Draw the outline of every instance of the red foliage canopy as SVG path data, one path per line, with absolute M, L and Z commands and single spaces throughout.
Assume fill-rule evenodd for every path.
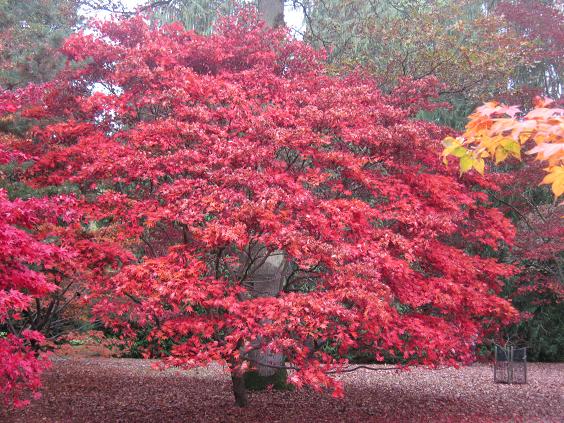
M 174 25 L 156 29 L 137 19 L 99 24 L 97 33 L 71 36 L 64 48 L 66 55 L 83 66 L 69 66 L 26 115 L 50 120 L 50 124 L 34 130 L 34 152 L 41 157 L 30 170 L 30 181 L 37 185 L 76 184 L 83 218 L 93 239 L 115 242 L 136 256 L 118 267 L 104 269 L 105 276 L 92 285 L 96 313 L 126 337 L 145 324 L 152 328 L 150 339 L 173 341 L 171 363 L 192 366 L 215 360 L 243 361 L 252 345 L 283 352 L 288 362 L 301 369 L 291 378 L 294 384 L 338 388 L 326 372 L 347 364 L 329 353 L 333 349 L 342 355 L 357 347 L 380 359 L 389 354 L 425 364 L 468 362 L 473 358 L 472 344 L 515 316 L 510 304 L 496 295 L 500 288 L 499 278 L 514 273 L 511 267 L 470 253 L 476 247 L 512 241 L 513 228 L 498 210 L 487 207 L 487 197 L 464 186 L 438 159 L 445 129 L 411 118 L 417 104 L 426 104 L 425 99 L 401 98 L 379 92 L 374 81 L 360 73 L 338 78 L 326 72 L 316 52 L 280 31 L 269 31 L 244 13 L 234 22 L 225 22 L 214 36 L 201 36 Z M 282 255 L 289 269 L 276 296 L 260 297 L 245 294 L 257 269 L 273 255 Z M 416 95 L 433 90 L 422 88 L 397 91 Z
M 45 243 L 38 227 L 66 214 L 66 201 L 60 198 L 51 200 L 39 199 L 24 201 L 20 200 L 10 201 L 7 197 L 5 190 L 0 190 L 0 324 L 10 324 L 10 320 L 18 320 L 21 312 L 28 309 L 33 299 L 43 297 L 58 288 L 53 279 L 57 276 L 44 274 L 57 267 L 62 268 L 70 256 L 68 252 L 56 245 Z M 42 334 L 34 330 L 24 329 L 19 332 L 15 330 L 0 336 L 0 394 L 7 403 L 12 403 L 17 406 L 25 405 L 28 401 L 24 398 L 27 389 L 34 391 L 40 386 L 40 374 L 49 364 L 44 354 L 35 354 L 30 345 L 43 343 L 44 339 Z
M 561 66 L 564 55 L 564 25 L 563 23 L 564 15 L 557 1 L 553 2 L 542 2 L 531 0 L 520 0 L 515 2 L 503 1 L 497 5 L 496 10 L 504 15 L 509 22 L 515 25 L 522 31 L 522 35 L 528 39 L 541 41 L 542 45 L 537 47 L 538 60 L 554 59 L 557 64 Z

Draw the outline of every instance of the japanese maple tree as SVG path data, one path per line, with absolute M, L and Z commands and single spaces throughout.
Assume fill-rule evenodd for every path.
M 115 265 L 117 260 L 127 261 L 127 255 L 120 257 L 123 251 L 95 238 L 89 230 L 82 224 L 80 207 L 71 193 L 72 187 L 45 186 L 32 187 L 26 184 L 25 169 L 40 157 L 42 148 L 30 140 L 0 131 L 0 397 L 6 405 L 22 406 L 28 404 L 30 397 L 39 397 L 40 375 L 49 365 L 46 349 L 52 345 L 48 338 L 61 333 L 61 315 L 68 305 L 76 301 L 84 290 L 84 279 L 95 285 L 97 280 L 108 276 L 107 268 Z M 26 88 L 0 93 L 0 115 L 2 122 L 8 122 L 22 118 L 18 114 L 46 90 L 47 85 L 30 85 Z
M 464 134 L 456 138 L 450 137 L 445 138 L 443 154 L 446 160 L 451 155 L 460 159 L 459 163 L 461 174 L 474 169 L 483 175 L 485 164 L 485 159 L 495 159 L 496 164 L 504 161 L 510 156 L 521 160 L 521 147 L 534 142 L 535 146 L 526 152 L 530 154 L 536 154 L 536 160 L 545 161 L 548 167 L 544 169 L 548 173 L 540 183 L 545 184 L 550 184 L 555 197 L 561 196 L 564 192 L 564 109 L 555 107 L 552 100 L 537 98 L 534 109 L 520 117 L 521 112 L 517 106 L 508 106 L 494 102 L 490 102 L 480 107 L 471 115 Z
M 492 168 L 486 177 L 493 183 L 489 195 L 516 224 L 517 232 L 512 260 L 519 263 L 520 274 L 507 281 L 504 292 L 523 313 L 524 320 L 506 330 L 507 334 L 515 342 L 527 343 L 530 347 L 530 356 L 540 360 L 561 360 L 563 343 L 560 331 L 563 301 L 563 254 L 562 241 L 564 234 L 561 197 L 564 192 L 564 110 L 551 100 L 537 98 L 533 109 L 526 114 L 516 107 L 490 102 L 479 108 L 471 116 L 465 132 L 456 138 L 446 137 L 443 153 L 447 162 L 450 155 L 458 158 L 461 173 L 469 173 L 473 169 L 480 173 L 484 173 L 486 162 Z M 551 196 L 546 186 L 550 186 Z
M 42 371 L 50 365 L 44 354 L 32 348 L 44 342 L 44 337 L 39 331 L 26 328 L 17 329 L 13 326 L 21 319 L 21 314 L 30 308 L 33 301 L 38 301 L 58 288 L 41 270 L 50 269 L 70 257 L 68 252 L 56 245 L 43 242 L 43 237 L 36 232 L 38 224 L 47 222 L 58 215 L 52 211 L 57 209 L 60 204 L 42 199 L 23 201 L 9 201 L 5 190 L 0 190 L 0 327 L 5 326 L 9 329 L 0 336 L 0 394 L 4 402 L 20 406 L 27 404 L 26 393 L 31 392 L 35 397 L 40 384 L 39 377 Z
M 163 342 L 172 345 L 167 363 L 185 367 L 200 366 L 216 360 L 230 364 L 238 404 L 246 403 L 240 380 L 247 369 L 260 365 L 252 351 L 279 353 L 293 370 L 290 382 L 342 394 L 341 387 L 330 375 L 347 367 L 346 354 L 352 349 L 365 349 L 379 362 L 390 356 L 427 365 L 467 363 L 474 359 L 473 346 L 516 316 L 510 304 L 499 297 L 500 278 L 513 274 L 513 267 L 470 253 L 484 244 L 496 249 L 501 243 L 511 243 L 514 229 L 498 210 L 488 207 L 486 195 L 470 189 L 439 161 L 440 143 L 448 131 L 429 122 L 414 120 L 413 115 L 427 103 L 435 81 L 429 78 L 385 96 L 373 79 L 359 72 L 342 78 L 327 73 L 317 52 L 288 36 L 285 30 L 269 30 L 249 12 L 242 12 L 235 20 L 223 22 L 214 35 L 201 36 L 175 25 L 151 28 L 141 18 L 96 24 L 97 33 L 73 35 L 64 46 L 65 55 L 82 66 L 69 66 L 24 115 L 46 121 L 32 132 L 38 159 L 27 172 L 28 183 L 38 187 L 65 184 L 75 185 L 83 222 L 94 240 L 120 244 L 124 259 L 90 285 L 94 313 L 123 337 L 135 337 L 138 328 L 147 328 L 151 345 L 146 355 L 159 356 Z
M 495 12 L 503 15 L 508 24 L 517 31 L 520 40 L 527 40 L 530 47 L 529 53 L 531 58 L 528 65 L 515 72 L 510 79 L 512 87 L 517 89 L 517 96 L 512 98 L 511 102 L 529 105 L 534 94 L 547 96 L 555 99 L 561 97 L 564 78 L 564 10 L 560 1 L 556 0 L 541 1 L 535 0 L 506 0 L 498 3 L 495 7 Z M 509 102 L 507 98 L 495 96 Z

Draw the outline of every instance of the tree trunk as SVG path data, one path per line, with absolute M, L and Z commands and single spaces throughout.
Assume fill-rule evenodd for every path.
M 239 370 L 235 369 L 231 373 L 233 391 L 236 405 L 240 407 L 247 407 L 248 403 L 247 393 L 243 374 Z
M 284 0 L 258 0 L 258 10 L 261 17 L 266 22 L 269 27 L 274 28 L 280 27 L 285 25 L 284 20 Z
M 240 252 L 240 266 L 239 270 L 241 281 L 247 289 L 246 299 L 260 297 L 276 297 L 282 290 L 290 267 L 289 262 L 283 251 L 270 251 L 264 246 L 259 244 L 249 245 L 246 250 Z M 246 373 L 235 371 L 241 364 L 232 363 L 232 374 L 233 390 L 237 405 L 242 406 L 246 403 L 246 389 L 261 390 L 272 384 L 276 389 L 287 389 L 287 371 L 277 368 L 283 366 L 285 361 L 283 354 L 262 348 L 270 341 L 258 335 L 251 345 L 252 351 L 240 351 L 245 355 L 245 359 L 250 361 L 256 369 Z M 268 319 L 261 319 L 261 323 L 268 324 Z M 243 341 L 239 347 L 243 348 Z

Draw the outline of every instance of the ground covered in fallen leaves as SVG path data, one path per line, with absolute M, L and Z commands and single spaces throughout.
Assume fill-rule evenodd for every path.
M 105 358 L 56 357 L 53 368 L 44 376 L 43 397 L 24 410 L 0 411 L 0 421 L 5 422 L 202 422 L 421 422 L 564 422 L 564 364 L 529 364 L 529 383 L 525 385 L 510 385 L 494 384 L 492 366 L 482 364 L 460 369 L 447 369 L 439 370 L 415 369 L 408 372 L 363 370 L 339 376 L 345 385 L 346 398 L 341 400 L 318 394 L 306 389 L 292 392 L 264 392 L 251 394 L 248 409 L 239 409 L 233 405 L 229 374 L 218 365 L 186 372 L 173 369 L 159 371 L 152 369 L 151 362 L 144 360 Z

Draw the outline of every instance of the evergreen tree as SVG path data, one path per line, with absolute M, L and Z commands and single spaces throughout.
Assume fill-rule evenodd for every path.
M 0 86 L 4 89 L 12 89 L 24 86 L 31 82 L 38 83 L 45 82 L 51 79 L 64 61 L 56 50 L 79 22 L 78 10 L 79 0 L 0 0 L 0 32 L 2 36 L 0 40 Z

